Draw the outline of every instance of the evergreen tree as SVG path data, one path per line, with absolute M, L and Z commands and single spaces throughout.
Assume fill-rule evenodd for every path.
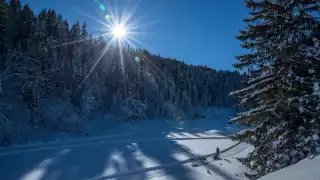
M 14 45 L 17 45 L 18 42 L 20 37 L 19 36 L 21 22 L 20 21 L 20 16 L 21 4 L 19 0 L 11 0 L 10 5 L 11 11 L 11 15 L 10 17 L 11 21 L 10 26 L 11 24 L 10 30 L 12 30 L 13 31 L 11 35 L 14 40 Z
M 251 53 L 235 57 L 240 61 L 233 66 L 240 69 L 248 68 L 250 72 L 246 87 L 230 94 L 241 99 L 240 105 L 246 105 L 250 110 L 239 114 L 230 121 L 249 128 L 233 136 L 233 139 L 246 140 L 253 144 L 255 149 L 247 158 L 246 164 L 257 171 L 260 176 L 291 164 L 309 155 L 316 153 L 317 140 L 312 137 L 319 136 L 319 111 L 316 107 L 317 98 L 312 93 L 312 86 L 317 79 L 310 71 L 312 69 L 317 72 L 315 60 L 307 56 L 308 39 L 312 38 L 319 26 L 319 22 L 316 18 L 312 16 L 312 12 L 319 11 L 319 6 L 318 1 L 314 0 L 308 1 L 256 1 L 248 0 L 245 5 L 251 9 L 250 17 L 243 20 L 248 24 L 247 30 L 242 30 L 237 38 L 243 42 L 243 48 L 252 50 Z
M 0 69 L 4 69 L 6 65 L 6 58 L 5 58 L 7 53 L 10 49 L 10 44 L 8 36 L 9 34 L 9 6 L 4 1 L 0 1 Z
M 87 30 L 87 26 L 85 22 L 82 26 L 81 31 L 81 39 L 84 40 L 89 38 L 89 36 Z
M 82 65 L 80 57 L 81 52 L 80 51 L 80 42 L 79 42 L 81 38 L 80 25 L 78 21 L 76 24 L 72 26 L 71 30 L 72 46 L 72 64 L 73 76 L 79 75 L 79 76 L 83 75 L 82 72 Z

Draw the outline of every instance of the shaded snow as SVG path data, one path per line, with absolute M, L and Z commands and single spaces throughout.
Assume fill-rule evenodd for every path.
M 139 121 L 134 124 L 126 123 L 121 124 L 113 123 L 107 125 L 108 121 L 102 121 L 92 124 L 91 129 L 89 130 L 91 137 L 72 140 L 57 141 L 42 143 L 37 143 L 0 148 L 0 175 L 1 179 L 39 180 L 44 179 L 104 179 L 107 177 L 119 180 L 130 179 L 138 179 L 145 180 L 149 179 L 168 180 L 174 179 L 193 180 L 209 180 L 215 179 L 219 180 L 232 179 L 248 180 L 243 176 L 247 169 L 239 163 L 236 157 L 244 156 L 251 150 L 248 144 L 242 143 L 224 153 L 221 154 L 221 160 L 214 161 L 212 157 L 208 157 L 206 161 L 196 162 L 188 162 L 189 158 L 194 158 L 200 155 L 205 155 L 214 153 L 217 147 L 222 150 L 236 144 L 224 135 L 236 130 L 227 124 L 228 119 L 236 113 L 226 109 L 217 109 L 205 112 L 207 115 L 205 119 L 199 120 L 181 120 L 177 121 L 171 120 L 157 120 Z M 146 168 L 161 167 L 151 171 L 144 171 Z M 99 127 L 104 127 L 108 130 L 103 132 Z M 180 164 L 181 161 L 188 161 L 184 164 Z M 171 162 L 172 166 L 165 166 Z
M 156 131 L 151 127 L 152 132 L 147 129 L 141 129 L 131 130 L 129 134 L 110 138 L 95 138 L 84 141 L 51 144 L 49 143 L 38 144 L 37 146 L 29 146 L 11 147 L 14 149 L 9 150 L 5 148 L 0 149 L 0 176 L 4 179 L 38 180 L 43 179 L 104 179 L 104 177 L 113 177 L 117 179 L 159 179 L 163 180 L 178 179 L 192 180 L 201 179 L 235 179 L 239 177 L 245 179 L 243 173 L 247 171 L 234 157 L 249 148 L 249 144 L 241 144 L 221 155 L 222 160 L 214 161 L 210 156 L 206 162 L 195 162 L 196 166 L 191 163 L 180 165 L 179 162 L 202 155 L 206 155 L 214 152 L 218 146 L 222 150 L 237 143 L 227 139 L 214 139 L 221 136 L 213 130 L 207 131 L 189 131 L 186 129 L 178 129 L 168 132 L 160 130 Z M 156 166 L 165 167 L 151 171 L 143 172 L 143 169 L 151 168 Z M 195 139 L 185 139 L 177 140 L 173 138 L 192 137 Z M 175 163 L 176 164 L 167 168 L 165 164 Z M 130 173 L 140 171 L 142 173 Z
M 79 117 L 73 106 L 62 99 L 57 98 L 46 99 L 47 106 L 43 107 L 43 115 L 47 123 L 47 129 L 34 129 L 29 125 L 27 120 L 29 117 L 29 111 L 22 111 L 21 109 L 27 109 L 25 104 L 21 104 L 21 102 L 17 100 L 17 106 L 15 103 L 15 108 L 10 110 L 10 118 L 13 119 L 11 129 L 8 129 L 8 133 L 12 144 L 25 144 L 58 141 L 66 141 L 74 139 L 102 136 L 111 136 L 114 134 L 122 134 L 134 129 L 138 129 L 151 128 L 157 130 L 161 128 L 168 132 L 170 129 L 187 128 L 193 131 L 197 131 L 197 129 L 201 129 L 205 131 L 212 130 L 208 127 L 214 127 L 214 130 L 217 131 L 229 134 L 238 130 L 237 126 L 228 125 L 227 123 L 237 112 L 237 110 L 232 108 L 209 108 L 200 112 L 206 117 L 200 120 L 205 122 L 204 124 L 195 122 L 199 120 L 193 120 L 183 119 L 179 120 L 167 119 L 149 119 L 146 121 L 140 120 L 138 124 L 124 123 L 118 123 L 119 118 L 108 114 L 98 114 L 90 120 L 84 120 Z M 19 113 L 11 113 L 14 111 L 21 112 Z

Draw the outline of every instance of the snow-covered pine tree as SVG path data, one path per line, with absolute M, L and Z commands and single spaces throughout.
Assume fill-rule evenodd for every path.
M 242 30 L 237 38 L 243 42 L 242 47 L 252 51 L 249 53 L 235 57 L 240 61 L 233 66 L 240 69 L 246 68 L 250 69 L 249 78 L 246 88 L 230 93 L 241 99 L 240 105 L 247 105 L 248 111 L 239 114 L 230 121 L 248 128 L 232 137 L 238 140 L 245 140 L 253 144 L 255 148 L 245 161 L 247 165 L 257 171 L 259 176 L 297 162 L 299 160 L 309 155 L 316 153 L 316 137 L 319 133 L 319 112 L 316 108 L 315 104 L 316 100 L 312 93 L 312 87 L 313 83 L 317 78 L 308 72 L 308 70 L 317 68 L 313 59 L 307 56 L 307 42 L 317 30 L 319 26 L 319 22 L 311 14 L 315 11 L 319 12 L 319 1 L 315 0 L 305 1 L 300 1 L 284 0 L 280 1 L 261 0 L 260 1 L 246 0 L 246 6 L 251 10 L 250 15 L 252 16 L 243 20 L 248 24 L 247 30 Z
M 70 64 L 68 60 L 68 49 L 69 49 L 67 45 L 65 45 L 60 47 L 60 56 L 62 61 L 61 63 L 61 67 L 64 68 L 65 71 L 68 71 L 70 69 L 69 64 Z M 64 43 L 68 42 L 69 34 L 69 26 L 67 20 L 64 20 L 62 27 L 60 31 L 61 35 L 61 39 L 60 43 L 66 44 Z
M 90 79 L 90 82 L 88 82 L 84 83 L 83 88 L 82 94 L 81 97 L 81 114 L 85 119 L 87 118 L 91 118 L 97 105 L 96 102 L 96 100 L 94 94 L 94 89 L 96 89 L 97 83 L 94 83 L 93 80 Z
M 30 123 L 35 126 L 44 125 L 42 119 L 41 108 L 43 104 L 43 99 L 50 94 L 53 88 L 52 83 L 54 79 L 52 75 L 53 70 L 52 67 L 52 60 L 54 56 L 48 56 L 53 54 L 51 47 L 53 47 L 53 43 L 57 43 L 52 38 L 47 36 L 45 32 L 45 28 L 43 19 L 34 17 L 31 16 L 30 22 L 31 20 L 30 26 L 28 30 L 29 34 L 27 39 L 25 41 L 29 43 L 27 48 L 28 52 L 24 52 L 18 49 L 18 52 L 16 57 L 14 69 L 15 75 L 18 79 L 21 93 L 27 102 L 29 106 L 30 112 Z M 21 18 L 26 19 L 23 13 Z
M 123 106 L 122 110 L 126 115 L 125 119 L 133 121 L 132 120 L 142 119 L 146 119 L 146 104 L 141 101 L 134 99 L 134 97 L 129 97 L 124 104 L 124 108 Z
M 320 118 L 320 31 L 318 31 L 316 35 L 315 33 L 311 41 L 310 39 L 310 44 L 307 44 L 306 52 L 309 63 L 312 64 L 312 67 L 308 69 L 308 74 L 310 75 L 308 84 L 309 86 L 309 90 L 313 93 L 311 94 L 307 94 L 310 96 L 307 96 L 310 100 L 307 107 L 309 109 L 310 104 L 312 108 L 312 112 L 308 111 L 309 116 L 311 114 L 311 124 L 312 132 L 313 132 L 312 139 L 315 143 L 316 153 L 320 153 L 320 121 L 319 116 Z M 312 85 L 312 91 L 311 89 L 310 85 L 311 87 Z
M 77 22 L 71 29 L 71 35 L 73 43 L 72 42 L 73 49 L 72 55 L 73 54 L 72 64 L 73 76 L 80 75 L 80 76 L 83 75 L 82 72 L 82 65 L 80 55 L 81 55 L 79 42 L 81 37 L 80 26 L 79 22 Z
M 8 4 L 3 1 L 0 1 L 0 69 L 4 69 L 6 64 L 5 59 L 6 61 L 6 55 L 10 48 L 8 36 L 9 30 L 8 26 L 9 20 L 9 8 Z
M 9 8 L 8 4 L 4 1 L 0 1 L 0 94 L 2 94 L 4 89 L 3 88 L 3 82 L 8 76 L 8 72 L 10 72 L 8 69 L 7 65 L 9 57 L 13 57 L 15 56 L 10 54 L 11 49 L 9 40 L 8 36 L 9 30 L 8 26 L 9 22 Z M 0 113 L 0 145 L 6 144 L 9 143 L 9 139 L 6 137 L 5 130 L 10 126 L 11 122 L 1 111 Z M 9 104 L 5 104 L 1 103 L 0 107 L 0 111 L 3 108 L 7 108 Z
M 85 40 L 89 38 L 89 35 L 87 30 L 87 26 L 85 22 L 84 22 L 81 28 L 81 34 L 80 32 L 81 40 Z
M 87 39 L 89 38 L 89 36 L 87 30 L 86 23 L 84 23 L 81 28 L 81 35 L 80 33 L 81 39 L 80 47 L 81 49 L 81 59 L 82 73 L 83 75 L 87 74 L 89 69 L 89 65 L 91 64 L 92 60 L 90 56 L 90 48 L 88 47 L 92 46 L 92 41 Z
M 10 30 L 12 30 L 12 33 L 9 35 L 11 36 L 10 38 L 14 39 L 14 45 L 17 45 L 17 43 L 19 40 L 19 36 L 21 21 L 20 16 L 21 4 L 20 0 L 11 0 L 10 3 Z

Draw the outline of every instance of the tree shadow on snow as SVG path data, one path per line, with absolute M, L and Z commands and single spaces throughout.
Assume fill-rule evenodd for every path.
M 195 137 L 200 137 L 198 134 L 211 129 L 205 126 L 192 128 L 185 126 L 181 126 L 177 128 L 164 126 L 163 127 L 145 130 L 141 125 L 142 132 L 134 128 L 135 132 L 125 139 L 121 138 L 108 139 L 108 141 L 97 141 L 93 144 L 88 143 L 84 143 L 77 147 L 71 147 L 65 146 L 52 150 L 48 150 L 29 152 L 23 152 L 13 155 L 0 155 L 0 175 L 1 179 L 42 180 L 70 180 L 74 179 L 78 180 L 95 178 L 100 179 L 105 179 L 101 177 L 110 177 L 115 174 L 125 174 L 125 173 L 139 170 L 150 167 L 157 166 L 178 161 L 175 154 L 183 154 L 189 157 L 193 155 L 189 149 L 166 137 L 170 133 L 176 133 L 177 137 L 188 137 L 192 135 Z M 161 175 L 153 174 L 153 176 L 160 176 L 169 175 L 171 179 L 195 180 L 198 178 L 193 174 L 192 167 L 186 166 L 179 165 L 161 169 Z M 119 180 L 133 179 L 142 180 L 150 178 L 151 172 L 143 172 L 137 174 L 111 178 Z M 156 138 L 155 140 L 143 141 L 138 139 Z M 214 169 L 212 167 L 207 168 Z

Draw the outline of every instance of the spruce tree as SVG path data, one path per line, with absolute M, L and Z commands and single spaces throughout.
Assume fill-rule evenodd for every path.
M 314 11 L 319 12 L 319 4 L 317 0 L 303 1 L 293 1 L 289 0 L 279 1 L 259 1 L 247 0 L 246 5 L 250 10 L 250 17 L 243 20 L 248 25 L 246 30 L 241 30 L 240 35 L 236 37 L 243 42 L 242 47 L 252 51 L 249 53 L 235 57 L 240 61 L 234 65 L 237 69 L 249 68 L 249 79 L 246 83 L 246 87 L 230 94 L 241 99 L 240 105 L 245 105 L 249 110 L 241 113 L 230 121 L 248 128 L 234 135 L 233 138 L 239 140 L 245 140 L 253 144 L 255 148 L 245 161 L 247 165 L 257 171 L 260 176 L 291 164 L 295 163 L 303 158 L 316 153 L 317 149 L 317 141 L 315 137 L 319 135 L 319 111 L 316 107 L 317 98 L 312 93 L 312 86 L 317 79 L 310 70 L 316 68 L 315 59 L 307 56 L 308 42 L 316 32 L 319 26 L 319 21 L 311 15 Z
M 83 75 L 82 73 L 82 69 L 80 55 L 81 55 L 80 48 L 80 40 L 81 38 L 80 25 L 78 21 L 71 29 L 72 45 L 72 50 L 73 48 L 72 55 L 72 63 L 73 77 L 77 76 L 78 75 Z
M 88 39 L 89 35 L 88 36 L 87 26 L 85 22 L 82 26 L 81 31 L 81 39 L 83 40 Z
M 3 1 L 0 1 L 0 69 L 4 69 L 6 65 L 6 55 L 7 53 L 10 49 L 10 43 L 8 38 L 9 28 L 8 29 L 9 23 L 9 8 L 8 4 Z
M 11 15 L 10 17 L 11 21 L 10 26 L 11 24 L 10 30 L 12 30 L 13 31 L 11 35 L 14 40 L 14 45 L 18 46 L 17 45 L 20 38 L 19 32 L 20 32 L 21 21 L 20 18 L 21 4 L 19 0 L 11 0 L 10 5 L 11 11 Z

